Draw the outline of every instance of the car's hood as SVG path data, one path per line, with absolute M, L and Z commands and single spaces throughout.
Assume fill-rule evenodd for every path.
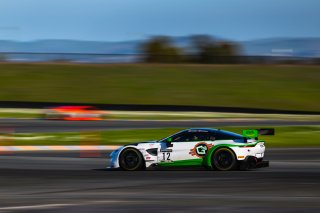
M 155 147 L 158 142 L 156 141 L 143 141 L 145 142 L 140 142 L 128 144 L 121 146 L 120 146 L 115 150 L 111 152 L 110 156 L 111 156 L 118 153 L 121 150 L 125 147 L 128 146 L 136 146 L 138 148 L 144 148 L 146 149 L 150 147 L 151 148 Z

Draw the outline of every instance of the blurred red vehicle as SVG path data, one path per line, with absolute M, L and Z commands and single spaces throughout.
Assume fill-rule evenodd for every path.
M 58 106 L 60 107 L 55 107 L 47 109 L 45 113 L 45 119 L 60 120 L 102 120 L 103 118 L 103 112 L 91 106 Z

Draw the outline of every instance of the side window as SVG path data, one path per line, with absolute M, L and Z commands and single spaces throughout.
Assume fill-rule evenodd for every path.
M 193 139 L 193 133 L 191 132 L 184 132 L 182 133 L 181 133 L 177 135 L 176 135 L 172 138 L 172 142 L 185 142 L 192 141 Z
M 180 142 L 182 138 L 183 138 L 186 133 L 187 132 L 183 132 L 176 134 L 171 137 L 171 141 L 174 142 Z
M 207 133 L 207 135 L 206 140 L 209 141 L 213 141 L 217 140 L 217 135 L 215 133 L 211 132 Z
M 190 142 L 195 141 L 193 142 L 202 141 L 210 141 L 223 140 L 227 140 L 242 139 L 244 138 L 240 135 L 235 134 L 233 133 L 221 131 L 185 131 L 176 134 L 170 137 L 172 143 L 173 142 Z
M 233 134 L 221 131 L 215 133 L 216 135 L 216 140 L 229 140 L 240 139 L 244 139 L 242 138 L 244 137 Z
M 205 141 L 209 140 L 210 136 L 210 133 L 208 132 L 195 132 L 193 137 L 193 141 Z
M 230 139 L 230 136 L 229 136 L 225 134 L 220 132 L 216 132 L 215 134 L 216 140 L 226 140 Z
M 201 141 L 206 141 L 210 140 L 214 141 L 216 138 L 212 133 L 206 132 L 184 132 L 177 135 L 176 135 L 172 138 L 172 142 L 184 142 Z
M 203 135 L 199 134 L 199 132 L 191 132 L 190 131 L 189 136 L 190 137 L 186 138 L 186 141 L 191 141 L 189 142 L 194 141 L 199 141 L 203 140 L 202 137 L 203 139 Z

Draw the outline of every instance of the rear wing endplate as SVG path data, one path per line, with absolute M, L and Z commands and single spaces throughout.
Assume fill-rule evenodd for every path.
M 260 135 L 275 135 L 275 129 L 273 128 L 262 128 L 260 129 L 256 129 L 244 130 L 242 131 L 242 135 L 247 138 L 256 138 Z

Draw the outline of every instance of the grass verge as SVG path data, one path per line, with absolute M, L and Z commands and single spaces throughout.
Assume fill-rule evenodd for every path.
M 0 63 L 0 100 L 7 101 L 28 101 L 61 102 L 88 103 L 133 104 L 187 105 L 240 107 L 274 109 L 313 111 L 319 111 L 320 75 L 320 66 L 248 65 L 164 65 L 146 64 L 124 65 L 86 65 L 64 64 L 20 64 Z
M 121 145 L 129 143 L 152 140 L 155 140 L 163 138 L 178 131 L 183 130 L 180 128 L 165 128 L 163 129 L 148 129 L 126 130 L 117 130 L 97 132 L 64 133 L 32 134 L 19 133 L 15 134 L 2 134 L 0 137 L 0 146 L 3 145 Z M 276 127 L 276 136 L 260 136 L 260 139 L 266 140 L 266 146 L 271 147 L 320 147 L 320 126 L 292 126 L 288 127 Z M 250 129 L 256 127 L 227 127 L 223 129 L 239 133 L 241 134 L 241 129 Z
M 320 115 L 310 115 L 288 114 L 260 114 L 238 113 L 231 113 L 209 112 L 176 112 L 154 111 L 104 111 L 104 119 L 108 120 L 112 119 L 121 120 L 188 120 L 211 119 L 264 119 L 283 120 L 306 121 L 320 121 Z M 29 119 L 40 119 L 44 118 L 45 113 L 43 109 L 20 109 L 11 108 L 7 109 L 0 109 L 0 118 L 6 118 Z

